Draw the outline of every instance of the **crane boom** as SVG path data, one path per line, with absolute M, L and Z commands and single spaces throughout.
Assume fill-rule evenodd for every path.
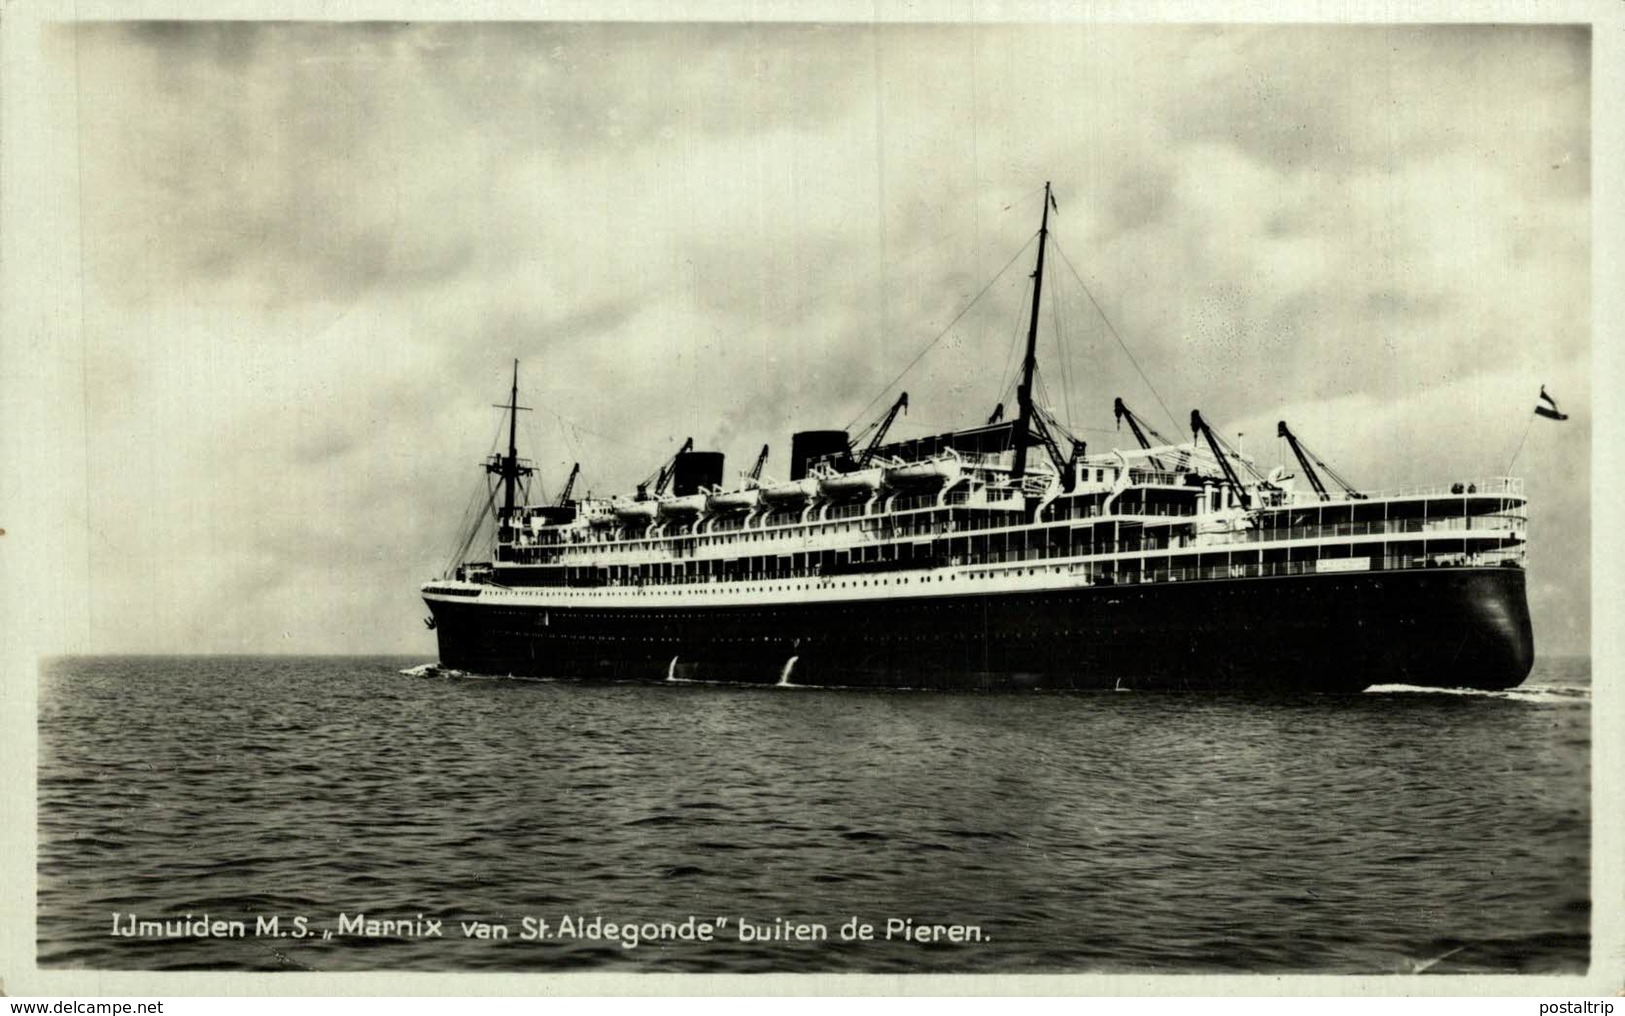
M 581 463 L 577 462 L 573 466 L 558 500 L 558 505 L 563 506 L 569 503 L 574 485 L 578 477 Z
M 674 456 L 662 467 L 658 475 L 654 491 L 656 497 L 663 496 L 674 477 L 677 459 L 693 449 L 694 439 L 689 437 Z
M 1278 421 L 1278 436 L 1286 439 L 1312 487 L 1322 501 L 1330 500 L 1330 494 L 1315 467 L 1316 464 L 1342 489 L 1347 497 L 1354 500 L 1364 500 L 1367 496 L 1357 490 L 1328 465 L 1303 444 L 1288 427 L 1285 421 Z
M 874 434 L 856 462 L 856 468 L 860 469 L 866 467 L 876 450 L 882 443 L 887 433 L 900 412 L 906 411 L 908 403 L 908 393 L 904 392 L 888 411 L 876 428 Z
M 1191 424 L 1193 435 L 1199 435 L 1205 438 L 1224 475 L 1226 481 L 1243 507 L 1251 508 L 1251 499 L 1245 490 L 1229 461 L 1229 457 L 1222 443 L 1201 416 L 1198 410 L 1193 410 L 1191 414 Z
M 754 465 L 748 475 L 750 480 L 755 481 L 759 480 L 769 454 L 769 444 L 764 444 Z
M 1307 480 L 1321 501 L 1329 501 L 1330 495 L 1314 467 L 1310 458 L 1284 420 L 1278 422 L 1278 437 L 1285 438 L 1299 463 Z
M 1062 455 L 1058 442 L 1049 425 L 1044 412 L 1036 412 L 1033 417 L 1034 424 L 1039 434 L 1039 439 L 1048 453 L 1058 473 L 1065 479 L 1069 478 L 1068 464 L 1070 460 Z
M 1165 445 L 1169 443 L 1142 421 L 1129 409 L 1119 396 L 1114 402 L 1114 414 L 1119 424 L 1126 420 L 1132 433 L 1143 450 L 1149 450 L 1153 445 L 1147 435 L 1147 430 L 1158 439 L 1160 443 Z M 1164 471 L 1164 466 L 1158 458 L 1152 456 L 1149 461 L 1153 469 L 1160 472 Z

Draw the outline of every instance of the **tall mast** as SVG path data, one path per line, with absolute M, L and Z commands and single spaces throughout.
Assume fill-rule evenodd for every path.
M 503 518 L 511 518 L 514 506 L 517 476 L 516 422 L 517 418 L 517 382 L 518 360 L 514 359 L 513 376 L 510 400 L 508 408 L 510 421 L 508 449 L 502 474 L 505 488 Z
M 517 412 L 529 409 L 517 405 L 517 382 L 518 362 L 517 358 L 514 362 L 513 379 L 509 403 L 498 407 L 508 410 L 510 420 L 509 439 L 506 455 L 499 457 L 494 455 L 487 463 L 487 471 L 500 476 L 504 489 L 503 509 L 499 518 L 502 526 L 509 526 L 515 506 L 517 484 L 519 479 L 532 473 L 531 467 L 521 462 L 517 455 L 516 438 Z
M 1033 411 L 1032 388 L 1034 372 L 1036 368 L 1036 344 L 1045 253 L 1047 242 L 1047 224 L 1048 214 L 1053 204 L 1050 182 L 1046 181 L 1036 266 L 1033 274 L 1034 282 L 1031 312 L 1020 385 L 1017 390 L 1019 410 L 1015 431 L 1013 478 L 1020 481 L 1025 475 Z

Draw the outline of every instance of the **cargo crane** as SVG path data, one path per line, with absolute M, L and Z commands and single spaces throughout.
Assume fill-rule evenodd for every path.
M 1317 464 L 1341 487 L 1348 499 L 1363 500 L 1367 497 L 1355 489 L 1328 465 L 1316 456 L 1299 441 L 1284 421 L 1278 421 L 1278 437 L 1285 438 L 1301 467 L 1309 483 L 1321 501 L 1329 501 L 1331 496 L 1315 468 Z
M 638 485 L 636 500 L 641 501 L 664 496 L 675 475 L 675 470 L 677 459 L 694 448 L 694 439 L 690 436 L 674 456 L 661 466 L 655 477 Z M 651 495 L 649 488 L 652 482 L 654 488 Z
M 764 444 L 754 465 L 748 474 L 749 480 L 754 482 L 759 480 L 769 454 L 769 445 Z
M 908 394 L 904 391 L 877 425 L 873 435 L 864 449 L 855 462 L 854 468 L 863 469 L 868 465 L 874 454 L 883 442 L 886 435 L 900 412 L 905 412 L 908 404 Z
M 1119 425 L 1126 421 L 1142 450 L 1148 450 L 1154 446 L 1147 434 L 1156 439 L 1160 447 L 1173 444 L 1129 409 L 1120 397 L 1114 400 L 1114 414 Z M 1160 472 L 1166 471 L 1160 459 L 1151 456 L 1148 460 L 1152 468 Z
M 1229 460 L 1228 449 L 1203 419 L 1197 409 L 1191 412 L 1191 426 L 1193 434 L 1205 438 L 1224 475 L 1226 482 L 1231 488 L 1240 504 L 1245 508 L 1252 508 L 1252 500 L 1245 490 Z
M 1063 481 L 1064 487 L 1070 491 L 1074 475 L 1068 467 L 1075 459 L 1068 459 L 1062 455 L 1058 442 L 1051 428 L 1052 424 L 1059 427 L 1058 423 L 1045 411 L 1036 407 L 1032 420 L 1038 432 L 1039 439 L 1045 448 Z M 1073 457 L 1080 455 L 1080 443 L 1073 439 Z
M 664 495 L 675 475 L 677 459 L 694 449 L 694 439 L 689 437 L 669 462 L 662 467 L 657 480 L 654 493 L 658 497 Z
M 578 477 L 581 463 L 577 462 L 573 466 L 557 502 L 558 506 L 564 506 L 569 504 L 574 485 Z

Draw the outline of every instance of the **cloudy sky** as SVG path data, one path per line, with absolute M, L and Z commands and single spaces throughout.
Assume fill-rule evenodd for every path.
M 433 653 L 415 587 L 444 568 L 498 425 L 512 359 L 522 360 L 523 442 L 551 493 L 576 459 L 595 493 L 630 489 L 690 435 L 744 469 L 764 442 L 782 476 L 790 431 L 868 420 L 905 387 L 912 402 L 897 435 L 980 422 L 1004 394 L 1046 179 L 1058 198 L 1042 343 L 1049 402 L 1096 450 L 1118 444 L 1110 404 L 1119 395 L 1174 437 L 1194 407 L 1272 466 L 1281 416 L 1344 475 L 1370 489 L 1503 473 L 1544 383 L 1573 419 L 1531 428 L 1515 466 L 1533 496 L 1531 599 L 1542 649 L 1583 652 L 1590 634 L 1591 40 L 1585 27 L 1424 27 L 186 23 L 63 25 L 44 38 L 76 201 L 77 320 L 56 338 L 79 379 L 63 414 L 87 450 L 66 483 L 86 493 L 64 549 L 69 607 L 61 647 L 101 651 Z

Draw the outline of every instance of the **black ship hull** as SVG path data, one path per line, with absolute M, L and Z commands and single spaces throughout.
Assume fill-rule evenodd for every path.
M 442 666 L 475 673 L 618 681 L 682 680 L 853 687 L 996 689 L 1028 688 L 1306 692 L 1351 692 L 1382 684 L 1499 689 L 1517 686 L 1533 666 L 1533 641 L 1521 568 L 1426 569 L 1183 582 L 839 602 L 650 609 L 550 608 L 432 599 Z

